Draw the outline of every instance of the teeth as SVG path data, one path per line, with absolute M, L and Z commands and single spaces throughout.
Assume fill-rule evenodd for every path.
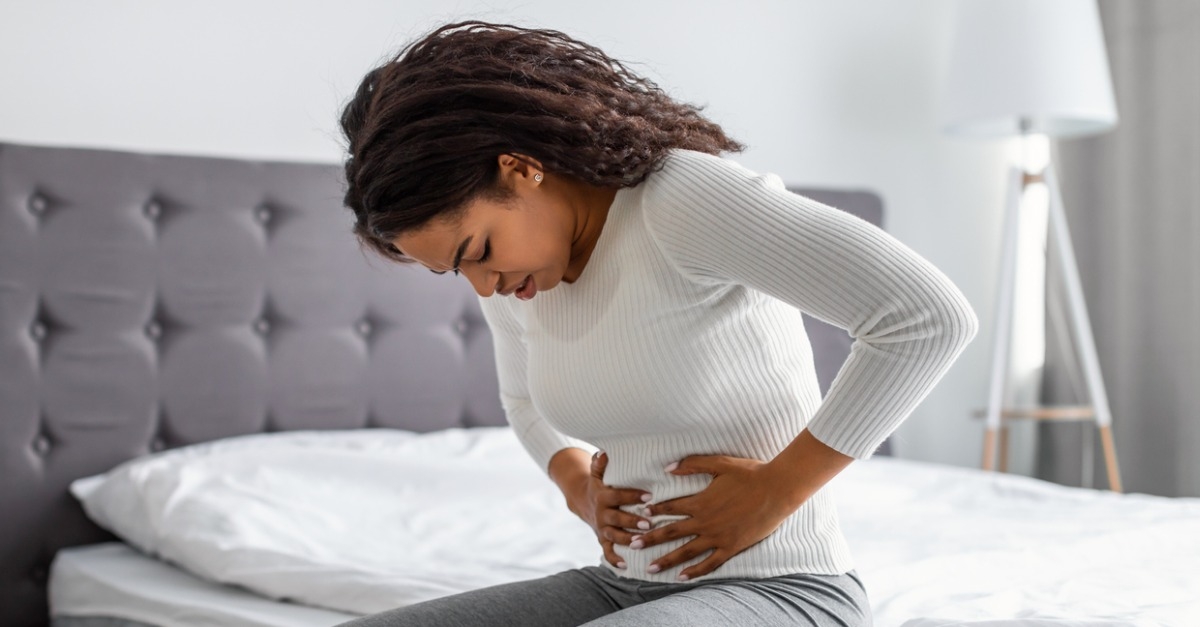
M 525 280 L 510 292 L 508 293 L 514 295 L 516 294 L 525 288 L 531 276 L 527 276 Z

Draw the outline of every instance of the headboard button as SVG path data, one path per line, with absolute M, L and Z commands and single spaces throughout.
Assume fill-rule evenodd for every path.
M 46 325 L 40 322 L 35 322 L 30 329 L 30 333 L 34 340 L 39 341 L 39 342 L 45 338 L 47 333 L 47 329 Z
M 271 220 L 272 214 L 270 207 L 264 205 L 260 205 L 254 209 L 254 218 L 261 224 L 266 224 Z
M 51 443 L 48 437 L 43 434 L 37 436 L 33 442 L 32 447 L 35 453 L 41 456 L 46 456 L 49 452 L 51 448 Z
M 159 323 L 152 321 L 145 325 L 144 330 L 145 335 L 152 340 L 158 340 L 162 334 L 162 328 Z
M 259 318 L 253 322 L 252 326 L 255 333 L 261 336 L 264 336 L 268 334 L 270 330 L 270 323 L 264 318 Z
M 367 320 L 359 320 L 355 325 L 355 330 L 358 335 L 365 337 L 369 335 L 372 331 L 372 327 L 371 323 Z
M 166 444 L 164 440 L 160 437 L 155 437 L 150 443 L 149 447 L 152 452 L 158 452 L 162 451 L 166 448 Z
M 460 335 L 464 335 L 468 332 L 469 327 L 468 323 L 464 320 L 459 320 L 454 323 L 454 328 L 456 332 Z
M 30 212 L 36 215 L 40 215 L 46 211 L 48 207 L 48 202 L 46 198 L 38 194 L 35 194 L 29 199 L 28 208 Z
M 145 204 L 143 209 L 144 215 L 152 220 L 158 219 L 162 212 L 162 204 L 156 200 L 151 200 Z

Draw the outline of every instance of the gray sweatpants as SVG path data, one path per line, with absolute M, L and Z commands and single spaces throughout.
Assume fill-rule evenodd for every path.
M 399 608 L 344 623 L 338 627 L 573 627 L 583 625 L 590 627 L 717 627 L 774 627 L 788 625 L 806 625 L 822 627 L 869 627 L 872 622 L 866 591 L 855 570 L 841 575 L 794 574 L 762 579 L 714 579 L 683 583 L 649 582 L 615 575 L 606 567 L 589 566 L 541 578 L 483 588 Z

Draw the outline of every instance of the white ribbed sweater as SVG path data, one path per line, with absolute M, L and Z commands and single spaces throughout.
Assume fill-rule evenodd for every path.
M 648 490 L 656 502 L 698 492 L 712 479 L 709 475 L 672 476 L 663 467 L 692 454 L 722 454 L 770 461 L 806 427 L 818 440 L 854 458 L 868 458 L 935 385 L 977 331 L 978 319 L 960 291 L 941 271 L 886 232 L 850 214 L 787 191 L 776 175 L 759 176 L 728 159 L 677 149 L 641 185 L 618 190 L 587 266 L 574 284 L 563 283 L 529 301 L 500 297 L 479 299 L 494 338 L 502 404 L 517 435 L 543 470 L 557 451 L 571 446 L 609 453 L 605 484 Z M 854 568 L 828 490 L 820 490 L 772 534 L 704 577 L 766 577 L 799 572 L 838 574 Z M 850 354 L 822 401 L 800 309 L 847 330 L 854 339 Z M 682 565 L 657 574 L 646 573 L 648 563 L 685 542 L 680 540 L 641 550 L 616 547 L 629 566 L 619 575 L 653 581 L 675 582 Z M 679 518 L 656 515 L 655 526 Z

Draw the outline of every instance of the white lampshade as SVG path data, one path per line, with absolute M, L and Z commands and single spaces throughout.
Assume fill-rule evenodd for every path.
M 957 1 L 951 55 L 944 96 L 942 126 L 945 133 L 968 137 L 1004 137 L 1028 132 L 1057 137 L 1074 137 L 1104 132 L 1115 126 L 1118 118 L 1100 20 L 1095 0 L 961 0 Z

